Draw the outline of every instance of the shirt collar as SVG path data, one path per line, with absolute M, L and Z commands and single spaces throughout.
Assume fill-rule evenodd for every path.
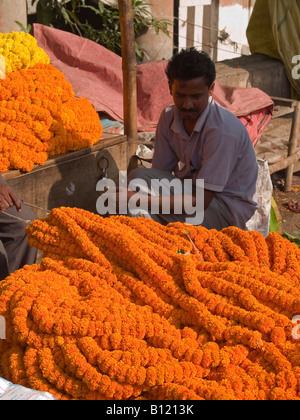
M 179 134 L 180 137 L 185 138 L 189 138 L 188 134 L 187 134 L 183 125 L 183 120 L 177 108 L 174 105 L 174 119 L 172 124 L 170 128 L 175 132 Z M 207 105 L 199 117 L 194 128 L 194 132 L 199 132 L 201 131 L 203 127 L 211 106 L 213 102 L 213 98 L 209 97 L 208 103 Z

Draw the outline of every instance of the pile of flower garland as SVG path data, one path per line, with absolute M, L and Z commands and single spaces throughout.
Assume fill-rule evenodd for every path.
M 35 164 L 41 165 L 47 160 L 48 156 L 61 154 L 91 146 L 101 139 L 103 130 L 100 119 L 92 104 L 85 98 L 75 98 L 71 84 L 67 82 L 63 74 L 50 64 L 39 64 L 30 69 L 18 71 L 8 74 L 5 80 L 1 80 L 0 99 L 0 171 L 6 171 L 10 169 L 18 169 L 30 172 Z
M 50 64 L 50 59 L 46 53 L 42 48 L 38 47 L 36 39 L 28 33 L 18 32 L 13 32 L 9 33 L 0 33 L 0 54 L 5 60 L 5 69 L 6 73 L 30 68 L 39 63 L 44 64 Z
M 0 35 L 0 55 L 2 46 L 5 50 L 3 54 L 6 60 L 7 73 L 6 78 L 0 81 L 0 172 L 17 169 L 27 172 L 31 171 L 35 164 L 42 165 L 51 156 L 90 147 L 101 139 L 103 130 L 99 116 L 91 103 L 85 98 L 76 98 L 71 84 L 67 82 L 64 75 L 51 64 L 44 50 L 37 47 L 36 41 L 31 35 L 13 33 Z M 7 45 L 2 44 L 7 39 Z
M 149 399 L 262 400 L 300 400 L 300 343 L 293 333 L 295 326 L 291 319 L 300 313 L 300 249 L 274 232 L 266 239 L 257 232 L 245 232 L 232 226 L 220 232 L 178 223 L 162 226 L 150 220 L 129 218 L 122 216 L 103 218 L 80 209 L 60 208 L 52 211 L 48 218 L 35 221 L 27 229 L 30 244 L 44 251 L 41 265 L 30 266 L 16 272 L 0 284 L 0 314 L 6 318 L 7 332 L 6 340 L 0 340 L 0 375 L 13 382 L 35 389 L 49 392 L 61 399 Z

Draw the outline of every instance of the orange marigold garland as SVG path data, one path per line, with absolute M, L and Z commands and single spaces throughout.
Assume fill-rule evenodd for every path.
M 51 156 L 90 147 L 101 139 L 103 130 L 99 117 L 92 104 L 85 98 L 76 98 L 71 85 L 60 71 L 50 64 L 37 64 L 30 68 L 8 73 L 6 79 L 0 81 L 0 131 L 1 137 L 0 160 L 0 171 L 6 171 L 10 169 L 20 169 L 24 171 L 31 171 L 35 164 L 41 165 Z
M 0 314 L 7 320 L 7 337 L 0 345 L 0 374 L 13 382 L 51 393 L 61 399 L 161 399 L 272 400 L 281 399 L 300 400 L 300 371 L 299 344 L 292 336 L 292 317 L 300 312 L 298 249 L 274 233 L 266 241 L 260 234 L 231 228 L 219 232 L 181 224 L 174 224 L 164 227 L 143 219 L 130 219 L 123 216 L 104 218 L 80 209 L 55 208 L 46 219 L 34 221 L 27 229 L 29 243 L 45 251 L 42 263 L 19 270 L 0 283 Z M 198 252 L 194 248 L 188 238 L 191 238 Z M 281 257 L 279 249 L 284 251 Z

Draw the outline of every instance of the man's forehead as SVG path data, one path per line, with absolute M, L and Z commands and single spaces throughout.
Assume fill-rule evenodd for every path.
M 186 90 L 191 91 L 207 91 L 209 88 L 208 84 L 207 86 L 207 81 L 205 77 L 197 77 L 199 78 L 189 79 L 190 80 L 175 79 L 171 87 L 177 91 L 183 90 L 186 91 Z

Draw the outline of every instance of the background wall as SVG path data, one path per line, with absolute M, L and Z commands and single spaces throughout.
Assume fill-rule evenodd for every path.
M 249 55 L 249 49 L 246 34 L 247 27 L 256 0 L 177 0 L 178 4 L 178 49 L 194 46 L 205 51 L 212 57 L 214 61 L 219 61 L 238 57 L 242 55 Z
M 26 0 L 0 0 L 0 32 L 5 33 L 12 32 L 10 31 L 15 31 L 19 32 L 21 30 L 19 26 L 14 21 L 19 21 L 25 27 L 27 27 L 27 4 Z
M 137 42 L 140 48 L 144 49 L 145 57 L 144 62 L 153 61 L 165 59 L 169 59 L 173 54 L 173 30 L 172 25 L 168 28 L 171 32 L 169 37 L 160 31 L 158 35 L 156 35 L 154 29 L 150 28 L 147 33 L 137 38 Z M 153 16 L 157 19 L 169 19 L 173 24 L 174 10 L 173 1 L 167 0 L 152 1 L 152 5 L 150 0 L 149 8 Z

